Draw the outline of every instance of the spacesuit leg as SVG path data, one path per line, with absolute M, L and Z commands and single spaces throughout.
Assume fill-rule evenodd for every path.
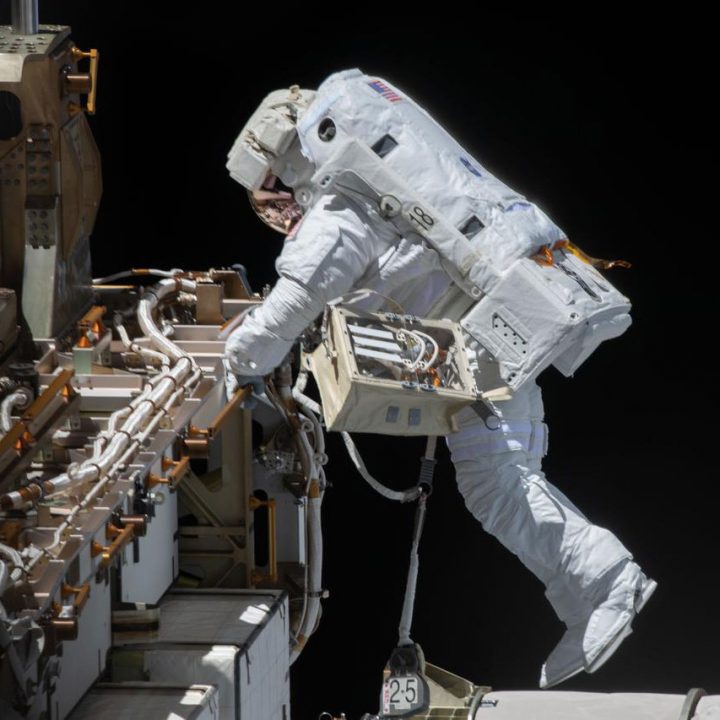
M 446 438 L 456 470 L 458 486 L 470 511 L 483 526 L 522 561 L 545 584 L 547 597 L 559 618 L 573 631 L 549 658 L 551 675 L 540 682 L 547 687 L 569 676 L 568 669 L 578 672 L 602 645 L 603 638 L 597 638 L 597 619 L 593 620 L 593 637 L 590 643 L 585 631 L 593 613 L 609 596 L 620 580 L 627 580 L 621 571 L 628 566 L 639 572 L 630 553 L 611 531 L 593 524 L 558 488 L 547 481 L 541 468 L 541 461 L 547 450 L 547 429 L 543 421 L 543 408 L 540 388 L 533 382 L 523 387 L 511 400 L 494 404 L 492 408 L 496 418 L 490 418 L 486 424 L 470 407 L 458 415 L 459 429 Z

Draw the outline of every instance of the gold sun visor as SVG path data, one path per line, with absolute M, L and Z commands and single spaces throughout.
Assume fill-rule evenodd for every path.
M 275 175 L 270 174 L 259 190 L 248 190 L 249 199 L 254 211 L 263 222 L 278 232 L 287 235 L 302 217 L 302 211 L 300 206 L 295 200 L 291 191 L 285 189 Z

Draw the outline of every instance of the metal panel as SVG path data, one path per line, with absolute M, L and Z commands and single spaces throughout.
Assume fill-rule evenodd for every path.
M 286 592 L 271 590 L 182 591 L 172 589 L 160 603 L 160 629 L 152 642 L 129 642 L 113 652 L 119 657 L 130 652 L 143 653 L 142 669 L 152 682 L 198 682 L 216 685 L 219 690 L 220 720 L 275 720 L 289 715 L 288 601 Z
M 105 668 L 107 656 L 111 643 L 110 610 L 111 602 L 110 586 L 104 573 L 102 579 L 98 582 L 91 581 L 90 595 L 79 619 L 78 626 L 78 636 L 76 640 L 63 642 L 63 652 L 59 660 L 59 670 L 60 674 L 55 683 L 55 691 L 51 695 L 48 709 L 51 720 L 63 720 Z

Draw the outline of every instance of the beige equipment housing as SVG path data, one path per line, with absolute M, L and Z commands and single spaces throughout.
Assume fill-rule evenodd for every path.
M 428 320 L 389 312 L 375 313 L 356 312 L 340 305 L 329 305 L 323 324 L 323 342 L 310 354 L 304 354 L 303 365 L 313 372 L 320 392 L 326 425 L 329 430 L 366 432 L 393 435 L 443 435 L 456 430 L 454 415 L 464 407 L 482 398 L 507 392 L 495 372 L 491 386 L 479 388 L 470 367 L 461 329 L 457 323 L 447 320 Z

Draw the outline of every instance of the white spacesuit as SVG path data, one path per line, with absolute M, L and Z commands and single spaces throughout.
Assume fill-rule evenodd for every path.
M 280 279 L 264 301 L 228 338 L 226 360 L 240 379 L 265 375 L 280 363 L 305 327 L 321 313 L 326 303 L 358 288 L 370 289 L 363 310 L 383 309 L 387 297 L 413 316 L 460 318 L 475 297 L 491 291 L 515 261 L 561 242 L 564 234 L 537 206 L 496 179 L 405 94 L 385 81 L 353 69 L 330 75 L 315 92 L 294 87 L 269 95 L 241 132 L 229 154 L 228 167 L 232 176 L 249 190 L 253 204 L 266 222 L 289 234 L 275 265 Z M 563 493 L 546 480 L 540 464 L 547 451 L 547 432 L 536 374 L 554 358 L 549 356 L 516 384 L 512 399 L 485 403 L 491 412 L 479 414 L 470 406 L 457 415 L 459 429 L 446 438 L 456 470 L 458 486 L 471 513 L 545 584 L 547 598 L 568 629 L 541 669 L 540 687 L 550 687 L 577 673 L 597 670 L 631 631 L 630 624 L 656 587 L 632 560 L 632 555 L 610 531 L 592 524 Z M 442 215 L 468 238 L 480 238 L 473 255 L 478 271 L 464 276 L 441 241 L 400 231 L 376 197 L 366 191 L 367 173 L 331 184 L 322 169 L 339 161 L 331 151 L 341 137 L 361 138 L 378 157 L 391 159 L 397 173 L 411 162 L 410 183 L 437 216 Z M 565 352 L 579 363 L 599 341 L 586 335 Z M 617 334 L 630 323 L 626 314 L 617 311 L 606 325 L 613 327 L 599 339 Z M 483 351 L 476 337 L 466 337 L 476 369 Z M 471 286 L 460 288 L 469 276 Z

